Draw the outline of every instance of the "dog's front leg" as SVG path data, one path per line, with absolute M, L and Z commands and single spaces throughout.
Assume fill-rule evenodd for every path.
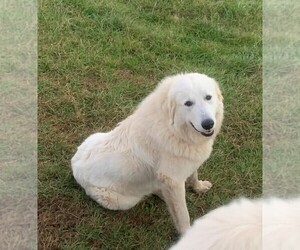
M 189 214 L 187 208 L 185 196 L 185 183 L 177 181 L 165 175 L 159 174 L 159 179 L 161 183 L 161 191 L 163 198 L 166 203 L 175 225 L 175 226 L 179 233 L 184 233 L 190 226 L 190 219 Z
M 188 187 L 190 187 L 197 193 L 204 193 L 208 191 L 212 186 L 212 184 L 208 181 L 206 181 L 198 180 L 198 176 L 197 169 L 187 180 L 186 182 Z

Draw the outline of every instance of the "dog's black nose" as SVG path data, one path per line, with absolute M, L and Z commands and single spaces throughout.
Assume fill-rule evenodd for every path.
M 211 119 L 207 119 L 201 122 L 203 123 L 201 123 L 202 127 L 206 130 L 210 130 L 209 129 L 213 128 L 214 124 L 214 121 Z

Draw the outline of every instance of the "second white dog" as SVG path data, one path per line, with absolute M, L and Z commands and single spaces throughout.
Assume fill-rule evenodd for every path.
M 178 243 L 171 248 L 171 250 L 251 250 L 296 250 L 300 249 L 300 198 L 286 199 L 273 198 L 252 200 L 244 198 L 232 202 L 229 204 L 218 208 L 212 211 L 195 221 L 193 226 L 189 229 Z

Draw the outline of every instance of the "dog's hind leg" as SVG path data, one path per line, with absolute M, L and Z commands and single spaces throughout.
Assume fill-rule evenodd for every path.
M 206 181 L 198 180 L 198 175 L 197 170 L 189 177 L 188 178 L 186 182 L 187 186 L 192 188 L 196 193 L 204 193 L 208 191 L 212 186 L 212 184 L 208 181 Z
M 86 192 L 90 197 L 96 201 L 102 206 L 105 208 L 112 210 L 126 210 L 131 208 L 137 204 L 141 199 L 141 197 L 129 196 L 125 196 L 115 191 L 108 188 L 99 187 L 93 186 L 89 186 L 91 187 L 86 188 Z

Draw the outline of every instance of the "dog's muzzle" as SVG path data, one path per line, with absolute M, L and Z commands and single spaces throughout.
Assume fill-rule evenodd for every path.
M 214 134 L 214 130 L 207 130 L 206 132 L 202 132 L 196 129 L 196 127 L 192 124 L 194 123 L 190 122 L 191 126 L 198 132 L 202 134 L 203 136 L 208 137 L 212 136 Z

